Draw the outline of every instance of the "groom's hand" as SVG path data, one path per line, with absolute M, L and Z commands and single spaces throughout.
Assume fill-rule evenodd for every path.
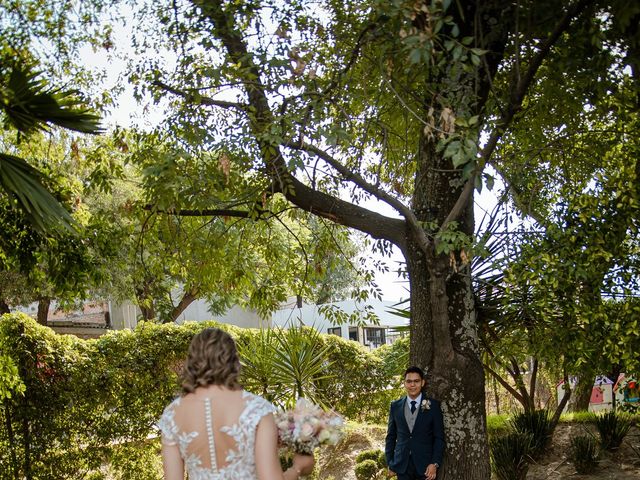
M 397 475 L 396 472 L 392 471 L 393 470 L 388 469 L 387 474 L 387 478 L 391 477 L 395 477 Z
M 435 464 L 429 464 L 425 473 L 426 480 L 435 480 L 436 478 L 437 472 L 437 468 Z

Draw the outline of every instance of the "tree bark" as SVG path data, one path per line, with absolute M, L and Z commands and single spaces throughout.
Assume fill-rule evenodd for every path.
M 570 411 L 574 412 L 587 411 L 589 406 L 594 383 L 594 379 L 595 375 L 590 372 L 586 372 L 579 376 L 574 392 L 573 400 L 570 404 Z
M 4 299 L 0 299 L 0 315 L 12 313 L 9 306 L 5 301 Z
M 183 296 L 178 304 L 170 313 L 163 323 L 171 323 L 176 321 L 178 317 L 182 314 L 187 307 L 197 299 L 197 292 L 195 289 L 191 289 L 184 292 Z
M 51 298 L 47 297 L 43 297 L 38 300 L 37 321 L 40 324 L 46 326 L 48 325 L 48 316 L 51 302 Z
M 156 318 L 155 310 L 152 297 L 150 293 L 150 289 L 148 285 L 144 284 L 145 285 L 136 287 L 136 295 L 138 306 L 140 309 L 142 316 L 145 321 L 148 321 Z

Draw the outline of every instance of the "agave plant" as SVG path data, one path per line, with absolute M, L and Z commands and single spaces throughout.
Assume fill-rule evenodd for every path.
M 632 424 L 632 417 L 626 414 L 618 414 L 612 410 L 595 416 L 595 425 L 600 435 L 601 445 L 603 449 L 610 451 L 614 450 L 618 448 L 629 431 Z
M 237 343 L 243 367 L 241 380 L 247 389 L 260 394 L 275 404 L 287 408 L 293 406 L 298 398 L 303 397 L 317 404 L 325 406 L 324 396 L 319 386 L 322 381 L 331 378 L 326 372 L 331 363 L 328 357 L 328 348 L 324 346 L 319 332 L 311 328 L 303 327 L 294 327 L 287 329 L 263 329 L 255 336 Z

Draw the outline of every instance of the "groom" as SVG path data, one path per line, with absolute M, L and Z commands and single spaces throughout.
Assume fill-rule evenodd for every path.
M 386 438 L 385 453 L 390 475 L 397 475 L 398 480 L 434 480 L 437 474 L 437 470 L 442 462 L 443 452 L 445 446 L 443 420 L 439 402 L 423 394 L 423 389 L 425 385 L 424 374 L 420 368 L 413 366 L 404 371 L 404 385 L 407 396 L 391 403 Z

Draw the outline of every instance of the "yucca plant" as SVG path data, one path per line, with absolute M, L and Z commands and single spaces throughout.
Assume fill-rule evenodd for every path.
M 543 409 L 541 410 L 526 411 L 517 414 L 511 419 L 510 423 L 513 429 L 517 432 L 532 435 L 531 455 L 537 459 L 546 449 L 551 439 L 552 427 L 551 416 L 548 410 Z
M 612 451 L 619 447 L 627 434 L 632 424 L 632 418 L 627 414 L 618 414 L 612 410 L 595 416 L 595 425 L 599 433 L 601 446 L 605 450 Z
M 292 407 L 298 398 L 303 397 L 321 406 L 325 406 L 324 397 L 317 385 L 323 380 L 331 378 L 326 372 L 331 363 L 328 357 L 328 347 L 323 345 L 319 332 L 312 328 L 300 326 L 287 329 L 273 329 L 272 334 L 275 340 L 272 360 L 273 378 L 282 390 L 282 402 L 284 407 Z
M 523 480 L 526 478 L 529 466 L 529 460 L 532 449 L 533 441 L 533 437 L 530 433 L 512 432 L 511 433 L 493 438 L 490 443 L 491 468 L 498 480 Z
M 596 440 L 590 435 L 581 435 L 571 439 L 569 458 L 575 467 L 578 474 L 586 474 L 592 472 L 597 467 L 599 454 Z

